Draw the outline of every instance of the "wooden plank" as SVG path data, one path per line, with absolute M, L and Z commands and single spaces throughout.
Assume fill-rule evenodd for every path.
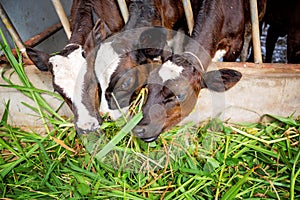
M 126 24 L 129 18 L 129 14 L 126 2 L 125 0 L 118 0 L 118 4 L 124 21 Z
M 12 38 L 16 45 L 22 53 L 24 53 L 26 57 L 25 47 L 18 33 L 8 16 L 1 3 L 0 4 L 0 16 L 5 26 L 9 32 Z
M 262 58 L 260 42 L 259 25 L 258 13 L 257 6 L 257 0 L 250 0 L 250 10 L 251 18 L 252 32 L 252 36 L 254 55 L 254 62 L 257 63 L 262 63 Z
M 188 26 L 189 32 L 190 36 L 191 35 L 194 27 L 194 18 L 192 9 L 190 0 L 182 0 L 183 5 L 186 18 Z
M 70 39 L 71 35 L 71 31 L 70 24 L 65 12 L 61 3 L 60 0 L 52 0 L 52 3 L 56 11 L 63 26 L 63 27 L 68 39 Z

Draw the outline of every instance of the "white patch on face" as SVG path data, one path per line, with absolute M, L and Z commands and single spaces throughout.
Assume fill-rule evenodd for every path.
M 82 74 L 85 74 L 87 69 L 86 68 L 87 64 L 85 58 L 83 58 L 82 53 L 82 48 L 80 47 L 71 53 L 66 57 L 60 55 L 56 55 L 50 58 L 48 61 L 52 63 L 53 69 L 54 79 L 54 83 L 62 88 L 66 96 L 72 100 L 70 101 L 74 101 L 74 96 L 76 88 L 77 87 L 82 85 L 83 83 Z M 81 77 L 78 76 L 81 75 Z
M 90 116 L 89 112 L 86 107 L 82 103 L 82 94 L 84 83 L 84 77 L 87 71 L 87 64 L 86 60 L 82 55 L 82 48 L 81 46 L 66 57 L 59 55 L 54 56 L 49 59 L 53 66 L 54 82 L 57 85 L 62 88 L 64 94 L 72 101 L 73 105 L 77 110 L 78 114 L 78 119 L 76 123 L 77 127 L 85 130 L 89 129 L 93 129 L 100 125 L 98 121 L 95 117 Z
M 163 82 L 167 81 L 168 80 L 172 80 L 178 78 L 182 72 L 184 68 L 175 64 L 170 61 L 166 61 L 161 67 L 158 73 L 160 74 L 158 75 L 162 78 Z
M 112 119 L 116 119 L 121 116 L 121 112 L 118 110 L 111 110 L 105 97 L 105 92 L 109 86 L 110 78 L 117 68 L 120 61 L 120 57 L 119 56 L 114 50 L 111 44 L 113 42 L 109 42 L 105 43 L 102 43 L 97 53 L 96 59 L 95 62 L 95 71 L 98 81 L 99 81 L 102 92 L 101 96 L 100 111 L 103 113 L 108 113 Z M 125 108 L 124 111 L 126 110 Z
M 222 49 L 223 50 L 218 50 L 215 54 L 215 55 L 212 60 L 214 62 L 223 61 L 221 59 L 223 58 L 226 53 L 226 50 Z

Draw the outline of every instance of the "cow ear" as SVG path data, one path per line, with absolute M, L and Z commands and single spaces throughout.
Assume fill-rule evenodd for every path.
M 223 92 L 231 88 L 232 87 L 241 79 L 242 75 L 241 73 L 235 70 L 229 69 L 222 69 L 218 70 L 210 71 L 204 74 L 203 77 L 201 84 L 202 89 L 203 88 L 207 88 L 210 90 L 219 92 Z
M 92 30 L 89 34 L 84 45 L 84 48 L 88 54 L 93 50 L 100 45 L 102 41 L 112 34 L 112 33 L 109 28 L 108 28 L 104 22 L 104 21 L 99 18 L 96 22 Z
M 26 48 L 27 55 L 29 56 L 29 57 L 33 62 L 38 69 L 42 71 L 48 71 L 49 69 L 49 57 L 50 57 L 48 53 L 43 52 L 32 48 Z

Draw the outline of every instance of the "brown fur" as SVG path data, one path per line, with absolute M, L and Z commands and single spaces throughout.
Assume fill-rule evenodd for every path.
M 202 8 L 198 14 L 192 37 L 187 43 L 184 54 L 178 55 L 173 55 L 168 61 L 177 66 L 184 67 L 178 78 L 167 80 L 164 83 L 159 73 L 160 68 L 153 71 L 148 78 L 148 98 L 143 108 L 143 119 L 134 129 L 135 134 L 146 142 L 150 142 L 156 139 L 162 131 L 167 129 L 179 122 L 191 112 L 196 104 L 200 90 L 203 88 L 208 88 L 215 91 L 224 91 L 235 85 L 241 79 L 241 73 L 234 70 L 227 69 L 209 72 L 205 72 L 211 61 L 211 58 L 219 48 L 223 48 L 228 49 L 224 59 L 236 59 L 243 43 L 244 27 L 244 0 L 234 0 L 230 1 L 218 0 L 213 1 L 209 0 L 203 2 Z M 234 16 L 232 12 L 238 13 Z

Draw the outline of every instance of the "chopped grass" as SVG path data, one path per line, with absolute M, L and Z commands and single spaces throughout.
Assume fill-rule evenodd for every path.
M 65 120 L 56 113 L 40 95 L 44 92 L 34 87 L 27 78 L 21 62 L 12 57 L 10 50 L 4 40 L 1 46 L 18 76 L 23 80 L 21 85 L 14 84 L 3 74 L 8 84 L 4 87 L 11 87 L 19 90 L 34 100 L 35 105 L 28 105 L 44 119 L 46 133 L 41 135 L 33 131 L 29 132 L 10 125 L 8 119 L 10 102 L 5 103 L 5 111 L 0 117 L 0 198 L 15 199 L 172 199 L 289 199 L 300 199 L 300 166 L 299 161 L 300 153 L 299 142 L 300 120 L 292 116 L 284 117 L 268 115 L 274 121 L 254 124 L 231 124 L 222 122 L 217 119 L 209 120 L 197 126 L 192 124 L 174 128 L 162 134 L 157 141 L 147 144 L 128 134 L 133 125 L 138 122 L 139 117 L 125 124 L 125 128 L 120 128 L 120 122 L 105 121 L 101 135 L 91 134 L 85 137 L 78 137 L 72 125 L 72 121 Z M 108 141 L 112 141 L 113 145 L 107 147 Z M 100 152 L 106 148 L 105 156 Z M 51 129 L 45 124 L 52 123 Z

